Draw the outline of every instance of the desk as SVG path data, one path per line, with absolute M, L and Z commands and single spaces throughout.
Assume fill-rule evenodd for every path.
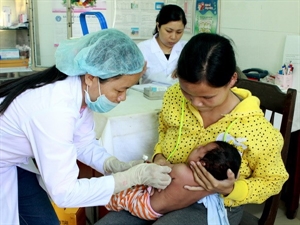
M 111 154 L 115 156 L 120 160 L 125 161 L 129 161 L 139 159 L 141 159 L 145 153 L 150 159 L 153 154 L 154 147 L 158 140 L 158 114 L 162 106 L 162 100 L 149 100 L 143 96 L 143 93 L 132 89 L 128 89 L 127 94 L 126 101 L 122 102 L 114 109 L 107 113 L 94 113 L 96 138 L 97 138 L 102 146 Z M 93 170 L 81 164 L 81 169 L 82 177 L 92 177 L 94 174 Z M 103 207 L 98 207 L 99 218 L 94 219 L 97 221 L 107 213 L 107 210 Z
M 149 100 L 143 96 L 143 93 L 132 89 L 128 89 L 126 101 L 122 102 L 114 109 L 107 113 L 94 113 L 95 123 L 95 127 L 96 137 L 109 153 L 117 157 L 119 160 L 126 161 L 142 159 L 143 155 L 144 154 L 150 157 L 152 156 L 154 147 L 158 139 L 158 114 L 162 106 L 162 100 Z

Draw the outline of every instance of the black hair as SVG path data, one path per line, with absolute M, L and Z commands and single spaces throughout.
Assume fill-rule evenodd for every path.
M 12 79 L 5 81 L 0 84 L 0 98 L 5 97 L 3 101 L 0 104 L 0 115 L 3 114 L 15 98 L 25 91 L 29 89 L 33 89 L 38 88 L 57 81 L 65 80 L 67 77 L 67 75 L 61 72 L 54 66 L 53 66 L 45 70 L 37 72 L 27 76 L 19 77 L 21 78 Z
M 223 180 L 228 179 L 227 172 L 228 168 L 229 170 L 230 168 L 235 175 L 236 179 L 237 177 L 241 163 L 241 156 L 237 149 L 232 145 L 226 142 L 222 141 L 217 141 L 213 142 L 216 143 L 217 147 L 207 152 L 203 158 L 200 161 L 205 163 L 205 167 L 207 171 L 211 173 L 217 180 Z
M 209 86 L 216 87 L 223 87 L 229 83 L 233 75 L 236 70 L 236 63 L 235 54 L 230 40 L 224 37 L 217 34 L 207 33 L 199 33 L 191 38 L 188 42 L 184 47 L 180 55 L 177 66 L 177 77 L 191 83 L 197 83 L 206 82 Z
M 172 21 L 182 21 L 183 25 L 184 23 L 184 28 L 187 23 L 186 17 L 184 12 L 182 8 L 176 5 L 171 4 L 165 5 L 164 5 L 161 9 L 156 18 L 156 22 L 158 23 L 158 27 L 162 27 L 160 26 L 168 23 Z M 153 35 L 154 35 L 158 33 L 157 25 L 155 25 L 155 30 L 154 28 Z

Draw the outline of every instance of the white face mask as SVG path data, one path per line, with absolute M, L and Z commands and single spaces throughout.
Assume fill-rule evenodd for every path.
M 102 113 L 104 113 L 108 112 L 118 105 L 118 103 L 111 102 L 105 95 L 101 95 L 99 79 L 98 80 L 99 96 L 95 102 L 92 102 L 88 93 L 88 85 L 87 88 L 87 92 L 85 89 L 85 102 L 90 109 L 95 112 Z

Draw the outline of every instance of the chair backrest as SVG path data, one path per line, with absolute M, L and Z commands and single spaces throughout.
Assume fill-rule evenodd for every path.
M 282 118 L 280 127 L 280 131 L 284 139 L 284 143 L 282 151 L 282 158 L 285 164 L 288 152 L 293 119 L 295 103 L 296 99 L 297 91 L 294 89 L 288 89 L 286 93 L 282 92 L 276 85 L 251 80 L 243 79 L 237 82 L 237 87 L 249 90 L 252 94 L 260 99 L 260 106 L 265 114 L 267 110 L 271 112 L 270 122 L 274 124 L 275 113 L 281 114 Z M 254 218 L 254 216 L 247 212 L 244 213 L 242 220 L 240 224 L 256 224 L 273 225 L 275 220 L 280 200 L 281 191 L 279 194 L 272 196 L 266 200 L 264 207 L 263 212 L 260 218 Z

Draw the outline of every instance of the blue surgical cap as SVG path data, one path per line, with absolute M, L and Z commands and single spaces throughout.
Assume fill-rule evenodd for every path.
M 125 34 L 115 29 L 107 29 L 92 33 L 91 33 L 80 38 L 67 40 L 61 42 L 58 47 L 55 54 L 57 69 L 69 76 L 75 76 L 82 75 L 87 73 L 104 79 L 110 78 L 118 75 L 139 73 L 142 71 L 144 64 L 144 58 L 141 52 L 135 43 Z

